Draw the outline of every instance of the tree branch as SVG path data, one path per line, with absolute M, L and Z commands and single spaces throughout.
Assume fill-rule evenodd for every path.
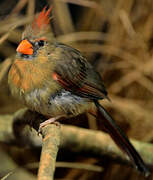
M 123 162 L 126 164 L 130 164 L 131 163 L 127 158 L 118 148 L 107 134 L 99 131 L 95 131 L 76 127 L 72 126 L 62 125 L 61 130 L 61 141 L 60 145 L 62 148 L 66 148 L 74 152 L 81 152 L 90 153 L 94 155 L 95 156 L 102 157 L 107 155 L 110 159 L 120 163 Z M 0 130 L 0 141 L 3 142 L 7 142 L 9 143 L 15 140 L 11 127 L 13 122 L 13 119 L 17 120 L 18 119 L 15 124 L 17 124 L 13 127 L 16 128 L 16 134 L 18 131 L 18 138 L 21 138 L 22 146 L 24 141 L 25 146 L 26 145 L 32 146 L 41 147 L 42 142 L 41 140 L 34 131 L 30 132 L 29 129 L 25 132 L 24 130 L 27 128 L 22 128 L 21 124 L 19 123 L 23 122 L 24 123 L 27 119 L 27 122 L 31 120 L 34 124 L 32 126 L 36 129 L 38 129 L 38 125 L 37 127 L 38 122 L 42 121 L 43 117 L 39 116 L 38 114 L 33 112 L 33 113 L 26 109 L 21 109 L 23 110 L 20 110 L 12 116 L 0 116 L 1 125 Z M 132 143 L 144 160 L 145 162 L 151 166 L 153 166 L 153 145 L 149 143 L 146 143 L 134 140 L 131 140 Z M 17 129 L 17 125 L 18 123 L 18 127 Z
M 38 180 L 53 180 L 55 170 L 55 166 L 57 154 L 59 148 L 60 140 L 60 126 L 54 125 L 56 124 L 49 124 L 41 128 L 42 140 L 42 148 L 40 162 L 38 173 Z M 35 112 L 33 112 L 27 109 L 22 109 L 15 113 L 13 120 L 13 128 L 15 136 L 17 137 L 19 141 L 26 144 L 28 140 L 25 138 L 24 137 L 23 133 L 26 125 L 29 125 L 33 127 L 38 131 L 41 122 L 42 122 L 47 119 L 45 117 Z
M 59 148 L 60 140 L 60 127 L 54 124 L 49 124 L 42 128 L 42 134 L 43 140 L 42 145 L 42 149 L 40 162 L 38 174 L 38 180 L 53 180 L 55 170 L 55 166 L 57 154 Z

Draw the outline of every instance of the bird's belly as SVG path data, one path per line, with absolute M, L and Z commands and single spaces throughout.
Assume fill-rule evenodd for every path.
M 90 108 L 92 104 L 90 100 L 86 98 L 83 98 L 73 94 L 70 92 L 63 89 L 51 95 L 49 92 L 47 95 L 47 91 L 45 91 L 40 89 L 36 89 L 30 93 L 27 94 L 24 99 L 25 99 L 25 103 L 29 108 L 42 114 L 48 116 L 54 117 L 60 115 L 68 117 L 73 117 L 78 115 L 86 111 Z M 46 92 L 46 94 L 43 93 Z

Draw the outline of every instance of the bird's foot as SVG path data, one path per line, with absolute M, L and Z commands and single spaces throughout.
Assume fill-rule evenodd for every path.
M 62 117 L 64 116 L 56 116 L 58 117 L 54 117 L 47 120 L 42 123 L 40 123 L 39 130 L 38 131 L 38 135 L 41 134 L 42 130 L 42 128 L 49 124 L 54 124 L 58 126 L 60 126 L 60 123 L 55 120 L 57 120 L 61 118 Z

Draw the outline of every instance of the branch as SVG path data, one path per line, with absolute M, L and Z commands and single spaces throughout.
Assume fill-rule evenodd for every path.
M 80 152 L 91 153 L 95 156 L 102 157 L 107 155 L 108 157 L 117 162 L 124 162 L 125 164 L 129 164 L 131 163 L 127 158 L 118 148 L 107 134 L 99 131 L 95 131 L 76 127 L 72 126 L 62 125 L 61 130 L 61 141 L 60 145 L 62 148 L 66 148 L 73 151 L 74 152 Z M 33 128 L 38 129 L 36 125 L 38 120 L 39 122 L 43 117 L 37 116 L 39 115 L 35 113 L 31 113 L 30 111 L 26 109 L 21 109 L 23 110 L 20 110 L 12 116 L 0 116 L 1 125 L 0 130 L 0 141 L 3 142 L 7 142 L 9 143 L 15 140 L 11 126 L 12 128 L 13 119 L 18 119 L 19 125 L 18 123 L 18 129 L 17 127 L 17 122 L 16 125 L 16 133 L 18 130 L 18 138 L 22 138 L 20 142 L 24 142 L 25 145 L 40 147 L 42 143 L 41 140 L 34 131 L 30 132 L 29 129 L 26 132 L 26 136 L 20 123 L 25 121 L 30 118 L 33 123 Z M 134 140 L 131 140 L 132 143 L 147 164 L 153 166 L 153 145 L 149 143 L 146 143 Z M 21 121 L 19 121 L 20 118 Z M 30 124 L 30 119 L 29 122 Z
M 128 157 L 119 149 L 113 141 L 108 134 L 98 131 L 94 130 L 90 130 L 82 128 L 80 128 L 72 126 L 62 125 L 61 132 L 61 147 L 63 148 L 67 148 L 72 151 L 75 152 L 83 152 L 92 154 L 96 156 L 101 157 L 106 156 L 112 160 L 120 163 L 124 163 L 130 165 L 131 165 L 131 161 L 129 161 Z M 140 154 L 144 160 L 147 164 L 153 166 L 153 145 L 149 143 L 142 142 L 135 140 L 130 140 L 133 145 Z
M 42 140 L 42 148 L 40 162 L 38 173 L 38 180 L 53 180 L 53 178 L 55 170 L 55 166 L 57 154 L 59 148 L 60 140 L 60 127 L 54 124 L 49 124 L 41 128 Z M 23 133 L 26 125 L 29 125 L 33 127 L 38 131 L 41 122 L 42 122 L 47 119 L 45 117 L 35 112 L 33 112 L 27 109 L 21 109 L 15 113 L 13 120 L 13 127 L 14 133 L 18 140 L 23 143 L 27 143 L 27 139 L 23 137 Z
M 42 145 L 42 149 L 40 162 L 38 174 L 38 180 L 53 180 L 53 178 L 55 170 L 55 166 L 57 154 L 59 148 L 60 140 L 60 130 L 59 126 L 58 126 L 54 124 L 49 124 L 42 128 L 42 134 L 43 140 Z

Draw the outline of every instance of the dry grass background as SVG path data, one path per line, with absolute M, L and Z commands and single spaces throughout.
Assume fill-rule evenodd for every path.
M 82 52 L 101 74 L 106 86 L 112 102 L 102 101 L 102 104 L 110 111 L 117 122 L 126 132 L 130 137 L 149 142 L 153 141 L 153 0 L 63 0 L 48 1 L 50 4 L 54 4 L 54 9 L 52 21 L 52 29 L 58 40 L 74 47 L 78 49 Z M 13 99 L 10 94 L 7 85 L 7 71 L 15 54 L 15 48 L 20 40 L 23 27 L 30 21 L 36 9 L 37 13 L 47 3 L 39 0 L 19 0 L 21 1 L 14 0 L 0 1 L 0 13 L 1 17 L 0 24 L 0 56 L 1 60 L 0 69 L 0 81 L 1 85 L 0 92 L 0 114 L 7 114 L 15 111 L 21 107 L 20 103 Z M 73 179 L 86 180 L 93 179 L 144 179 L 139 176 L 129 168 L 118 165 L 113 165 L 105 159 L 101 161 L 93 158 L 85 158 L 78 155 L 74 158 L 70 157 L 65 154 L 64 160 L 71 159 L 76 161 L 102 164 L 106 170 L 101 174 L 99 174 L 77 170 L 57 170 L 56 177 L 68 180 Z M 17 164 L 20 156 L 25 151 L 5 146 L 5 150 L 15 157 Z M 88 122 L 89 128 L 96 129 L 101 129 L 101 126 L 88 115 Z M 76 123 L 71 121 L 72 124 L 88 127 L 80 121 Z M 35 152 L 31 151 L 29 153 L 33 160 L 38 159 L 32 154 Z M 21 164 L 26 163 L 24 157 Z

